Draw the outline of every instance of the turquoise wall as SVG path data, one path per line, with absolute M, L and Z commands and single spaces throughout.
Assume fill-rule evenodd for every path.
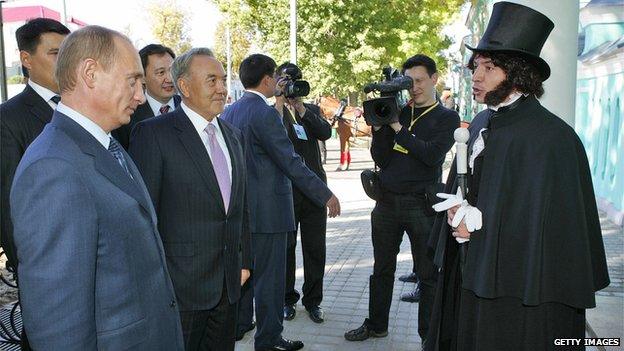
M 575 129 L 585 146 L 587 152 L 596 195 L 612 203 L 616 209 L 620 211 L 624 210 L 624 127 L 623 123 L 624 109 L 623 100 L 624 72 L 615 74 L 587 79 L 578 79 L 577 84 L 576 120 Z

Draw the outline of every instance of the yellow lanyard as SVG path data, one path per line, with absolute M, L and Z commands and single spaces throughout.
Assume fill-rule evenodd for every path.
M 287 106 L 287 110 L 288 110 L 291 116 L 293 123 L 294 124 L 298 124 L 298 123 L 295 116 L 296 110 L 290 106 Z
M 418 120 L 437 106 L 438 106 L 439 102 L 437 102 L 431 106 L 423 112 L 415 119 L 414 118 L 414 110 L 415 106 L 413 103 L 412 107 L 411 114 L 411 119 L 412 121 L 408 129 L 409 130 L 413 129 L 412 128 Z

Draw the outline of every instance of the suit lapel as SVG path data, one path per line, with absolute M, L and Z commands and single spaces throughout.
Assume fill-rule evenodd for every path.
M 54 111 L 49 104 L 45 101 L 28 85 L 27 85 L 24 91 L 26 95 L 25 101 L 29 108 L 29 111 L 37 118 L 46 124 L 50 122 Z
M 224 137 L 228 150 L 231 162 L 232 168 L 231 187 L 232 185 L 231 192 L 228 213 L 230 213 L 231 208 L 233 204 L 232 198 L 233 199 L 237 198 L 237 195 L 240 190 L 238 179 L 242 176 L 242 170 L 241 168 L 243 160 L 239 157 L 242 153 L 236 151 L 241 147 L 232 131 L 218 118 L 217 120 L 221 129 L 223 133 Z
M 211 192 L 222 210 L 225 212 L 225 210 L 220 190 L 210 158 L 207 152 L 206 148 L 197 132 L 188 117 L 181 108 L 176 110 L 174 125 L 179 132 L 178 137 L 191 158 L 210 192 Z
M 62 129 L 73 139 L 83 152 L 94 157 L 95 169 L 115 185 L 138 202 L 152 217 L 153 211 L 148 197 L 139 190 L 139 183 L 129 177 L 129 176 L 109 151 L 104 148 L 91 134 L 70 118 L 59 112 L 55 111 L 53 118 L 53 123 L 57 126 Z M 127 153 L 123 152 L 129 165 L 135 166 L 131 161 Z M 137 173 L 132 176 L 140 179 L 140 175 Z

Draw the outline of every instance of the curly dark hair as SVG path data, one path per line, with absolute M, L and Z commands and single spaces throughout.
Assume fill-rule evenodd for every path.
M 532 63 L 530 59 L 516 53 L 508 52 L 481 52 L 475 51 L 469 61 L 467 67 L 474 71 L 474 61 L 477 55 L 491 59 L 493 64 L 503 70 L 506 75 L 506 79 L 499 84 L 495 89 L 487 93 L 485 97 L 485 103 L 491 106 L 495 106 L 503 102 L 511 93 L 514 89 L 523 94 L 534 95 L 539 98 L 544 94 L 543 80 L 536 66 Z

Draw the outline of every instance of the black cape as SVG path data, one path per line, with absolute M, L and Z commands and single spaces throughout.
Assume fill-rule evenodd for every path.
M 594 293 L 609 284 L 604 248 L 589 167 L 584 147 L 573 129 L 562 120 L 541 106 L 535 97 L 528 97 L 506 112 L 493 114 L 491 110 L 483 111 L 476 116 L 470 127 L 469 152 L 482 127 L 491 119 L 486 147 L 484 151 L 477 205 L 483 215 L 483 227 L 471 235 L 463 277 L 458 270 L 458 243 L 452 238 L 445 215 L 435 221 L 430 243 L 435 252 L 434 262 L 440 269 L 431 326 L 426 349 L 436 351 L 440 339 L 448 338 L 457 316 L 460 287 L 474 293 L 477 298 L 494 298 L 507 297 L 518 298 L 525 306 L 535 306 L 545 303 L 554 302 L 581 309 L 595 307 Z M 456 169 L 453 163 L 444 192 L 455 193 L 457 186 L 455 182 Z

